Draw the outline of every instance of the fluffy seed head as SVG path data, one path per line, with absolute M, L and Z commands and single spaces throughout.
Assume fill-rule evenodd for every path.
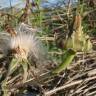
M 5 35 L 5 38 L 2 38 L 3 42 L 0 42 L 3 44 L 0 44 L 0 48 L 2 51 L 2 52 L 6 54 L 8 51 L 9 50 L 14 50 L 14 55 L 18 58 L 22 58 L 27 59 L 28 56 L 30 56 L 28 55 L 33 56 L 38 59 L 42 57 L 41 56 L 45 55 L 46 52 L 45 52 L 41 42 L 38 40 L 35 33 L 36 29 L 34 29 L 27 25 L 23 23 L 16 29 L 16 33 L 17 32 L 16 36 L 12 37 L 8 35 Z

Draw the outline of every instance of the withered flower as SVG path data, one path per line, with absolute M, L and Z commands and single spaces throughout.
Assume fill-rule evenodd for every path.
M 4 32 L 0 33 L 0 52 L 4 54 L 4 55 L 8 54 L 8 51 L 11 50 L 16 58 L 27 59 L 28 57 L 32 59 L 33 58 L 35 58 L 35 60 L 44 60 L 43 57 L 44 59 L 47 55 L 46 54 L 46 50 L 40 40 L 39 41 L 37 36 L 36 35 L 36 31 L 38 30 L 31 27 L 30 26 L 23 23 L 22 23 L 18 26 L 20 27 L 17 27 L 15 31 L 16 33 L 16 35 L 14 36 L 10 36 L 10 34 Z

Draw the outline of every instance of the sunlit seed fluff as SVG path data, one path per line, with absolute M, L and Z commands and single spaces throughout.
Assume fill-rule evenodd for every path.
M 38 58 L 42 58 L 40 56 L 44 55 L 46 52 L 44 52 L 44 49 L 41 42 L 39 41 L 35 35 L 35 31 L 37 30 L 33 29 L 27 25 L 23 23 L 19 26 L 20 27 L 16 29 L 17 35 L 13 37 L 8 36 L 10 37 L 6 37 L 9 38 L 7 41 L 5 40 L 7 43 L 3 46 L 6 47 L 7 47 L 8 44 L 8 48 L 7 48 L 3 50 L 3 48 L 1 48 L 4 52 L 6 49 L 6 53 L 8 50 L 15 50 L 15 54 L 14 55 L 18 58 L 28 59 L 26 58 L 29 56 L 33 56 L 38 59 Z
M 35 31 L 37 30 L 31 28 L 31 27 L 23 23 L 22 23 L 18 29 L 17 30 L 17 35 L 16 36 L 11 38 L 11 48 L 13 49 L 17 49 L 17 54 L 16 55 L 17 57 L 26 58 L 30 55 L 34 55 L 36 58 L 40 58 L 40 54 L 42 57 L 42 53 L 44 53 L 44 51 L 41 43 L 37 38 L 35 35 Z
M 34 52 L 34 55 L 36 55 L 36 52 L 35 53 L 36 49 L 35 51 L 37 44 L 36 46 L 37 41 L 35 41 L 35 39 L 33 35 L 29 34 L 21 34 L 23 35 L 19 34 L 15 37 L 12 37 L 11 39 L 11 43 L 10 41 L 11 45 L 10 44 L 11 48 L 15 50 L 16 52 L 16 57 L 27 58 L 29 52 Z M 38 56 L 36 56 L 36 57 L 37 57 Z

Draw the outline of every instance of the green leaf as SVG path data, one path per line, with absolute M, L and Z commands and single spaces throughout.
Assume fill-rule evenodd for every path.
M 25 82 L 27 78 L 28 74 L 27 70 L 28 72 L 28 64 L 27 60 L 22 60 L 22 61 L 21 63 L 23 68 L 24 74 L 23 78 L 24 76 L 23 81 Z
M 13 58 L 9 67 L 8 74 L 12 74 L 17 68 L 19 60 L 15 58 Z
M 71 49 L 70 49 L 66 51 L 64 57 L 63 56 L 63 61 L 58 67 L 57 65 L 57 69 L 56 67 L 52 72 L 53 74 L 57 74 L 61 72 L 62 71 L 67 68 L 67 67 L 72 61 L 73 60 L 76 53 L 76 52 Z
M 9 91 L 6 84 L 7 83 L 7 79 L 5 79 L 2 83 L 1 88 L 2 86 L 3 96 L 9 96 Z

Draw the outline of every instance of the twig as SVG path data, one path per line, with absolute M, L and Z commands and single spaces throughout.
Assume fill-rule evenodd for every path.
M 38 37 L 39 39 L 44 40 L 51 41 L 55 41 L 55 38 L 53 37 Z
M 44 93 L 46 95 L 44 96 L 49 96 L 61 90 L 65 89 L 69 87 L 71 87 L 75 85 L 77 85 L 83 82 L 84 81 L 89 81 L 95 79 L 96 79 L 96 76 L 92 77 L 90 77 L 84 80 L 78 80 L 73 82 L 66 85 L 61 86 L 56 88 L 56 89 L 51 90 Z

